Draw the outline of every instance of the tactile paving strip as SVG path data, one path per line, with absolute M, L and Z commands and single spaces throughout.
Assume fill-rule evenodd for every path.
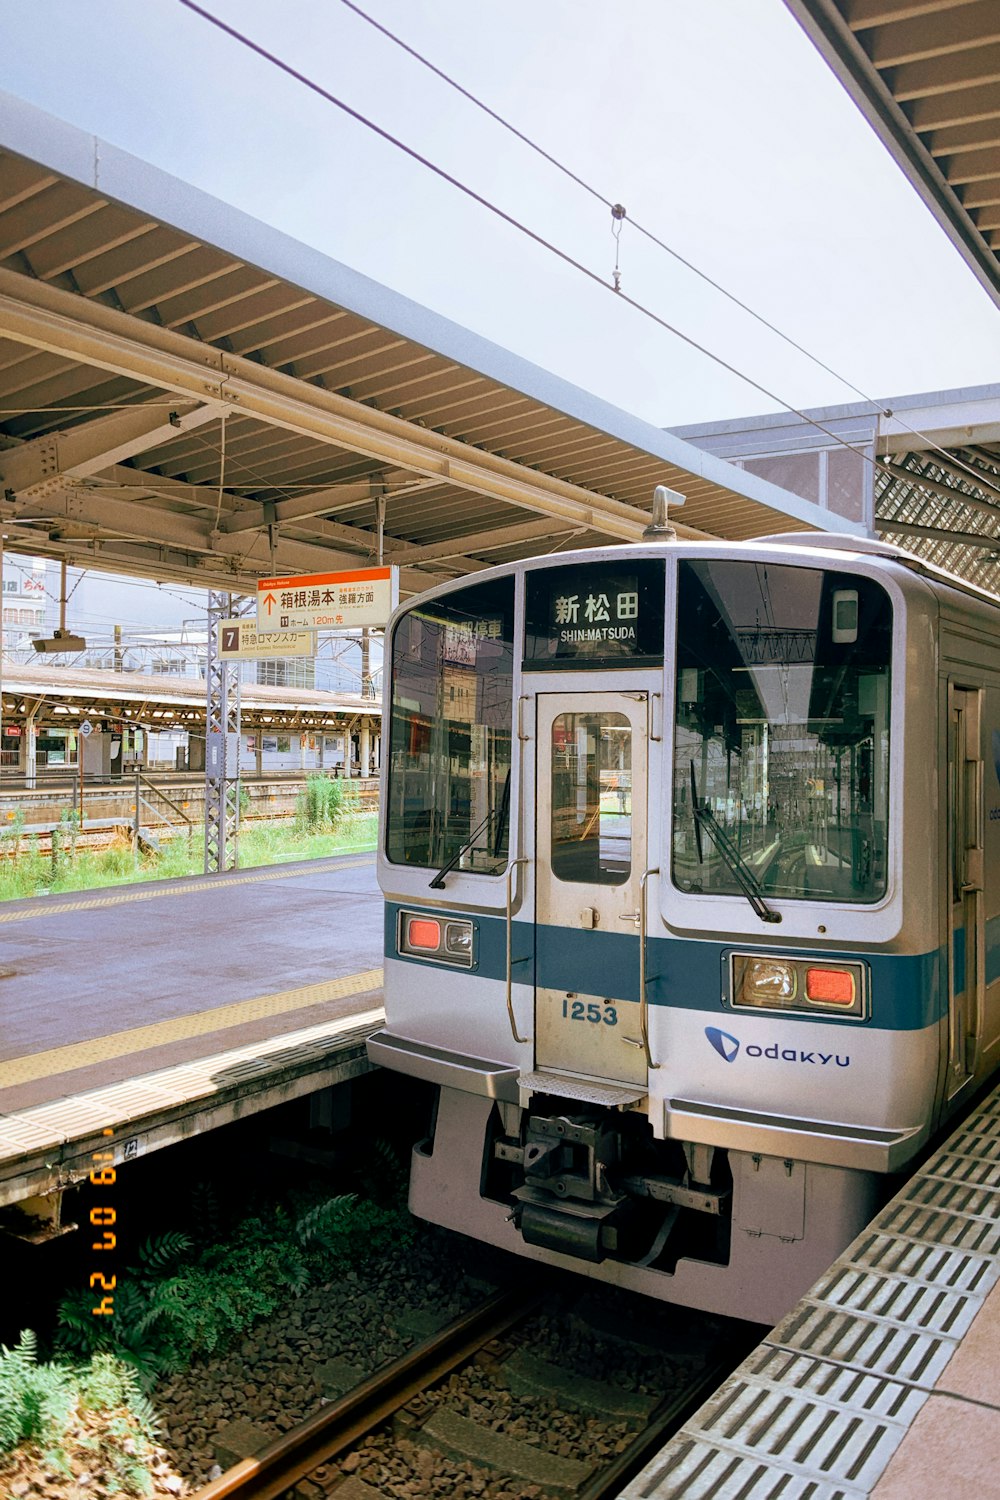
M 866 1495 L 927 1396 L 901 1382 L 871 1377 L 824 1361 L 763 1346 L 722 1386 L 644 1476 L 645 1486 L 625 1493 L 653 1497 L 752 1497 L 757 1500 L 773 1496 L 845 1497 Z
M 0 1115 L 0 1168 L 29 1149 L 53 1148 L 85 1137 L 91 1131 L 132 1124 L 157 1111 L 209 1100 L 233 1083 L 283 1067 L 328 1057 L 333 1050 L 361 1042 L 384 1018 L 384 1010 L 377 1008 L 329 1021 L 237 1049 L 169 1067 L 141 1077 L 69 1098 L 31 1107 L 15 1115 Z
M 870 1494 L 1000 1274 L 1000 1090 L 969 1119 L 884 1208 L 807 1295 L 620 1496 L 620 1500 L 835 1500 L 852 1500 Z
M 158 1047 L 239 1027 L 258 1020 L 291 1013 L 381 988 L 382 969 L 373 969 L 306 986 L 252 998 L 40 1052 L 0 1061 L 0 1090 L 37 1079 L 46 1078 L 120 1057 L 133 1055 Z

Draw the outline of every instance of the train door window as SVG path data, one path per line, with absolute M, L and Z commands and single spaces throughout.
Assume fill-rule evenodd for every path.
M 614 712 L 561 714 L 552 722 L 551 859 L 553 874 L 562 881 L 587 884 L 622 885 L 630 875 L 632 838 L 631 727 L 625 715 Z

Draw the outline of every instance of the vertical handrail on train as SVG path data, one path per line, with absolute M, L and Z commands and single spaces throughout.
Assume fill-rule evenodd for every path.
M 513 902 L 512 883 L 513 877 L 518 867 L 530 863 L 526 857 L 520 857 L 510 862 L 506 874 L 506 1003 L 510 1026 L 515 1042 L 522 1044 L 531 1039 L 519 1036 L 513 1008 L 512 995 L 512 931 L 513 917 L 512 906 Z
M 649 1042 L 646 957 L 647 917 L 647 884 L 650 877 L 660 873 L 659 868 L 645 870 L 640 882 L 639 920 L 639 942 L 640 1029 L 647 1066 L 650 1070 L 659 1066 L 652 1059 Z

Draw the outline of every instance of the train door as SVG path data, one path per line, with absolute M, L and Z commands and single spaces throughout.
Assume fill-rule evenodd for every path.
M 646 1056 L 639 1017 L 641 904 L 647 859 L 647 693 L 541 694 L 537 700 L 536 955 L 535 1028 L 536 1068 L 590 1076 L 629 1084 L 646 1083 Z
M 981 691 L 949 684 L 948 745 L 948 877 L 950 888 L 949 1000 L 948 1097 L 955 1095 L 973 1076 L 983 1013 L 985 944 L 983 904 L 983 789 L 981 735 Z

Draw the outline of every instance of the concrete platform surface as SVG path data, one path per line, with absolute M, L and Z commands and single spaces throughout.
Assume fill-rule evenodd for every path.
M 353 996 L 381 987 L 382 907 L 371 853 L 218 875 L 7 903 L 0 906 L 0 1116 L 153 1071 L 349 1013 L 358 1006 Z M 331 982 L 354 977 L 348 994 Z
M 38 1235 L 59 1231 L 61 1190 L 88 1175 L 96 1152 L 110 1150 L 116 1166 L 260 1110 L 349 1081 L 370 1070 L 364 1040 L 381 1022 L 382 901 L 374 879 L 374 856 L 367 854 L 8 904 L 0 908 L 0 1205 L 23 1204 Z
M 1000 1494 L 1000 1284 L 990 1292 L 872 1493 L 876 1500 L 936 1500 L 945 1495 L 986 1497 Z

